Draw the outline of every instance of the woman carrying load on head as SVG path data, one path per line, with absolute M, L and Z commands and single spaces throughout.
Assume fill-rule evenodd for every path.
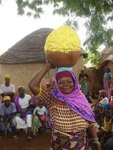
M 46 102 L 47 105 L 49 110 L 51 123 L 52 130 L 51 145 L 51 150 L 59 150 L 64 149 L 75 150 L 83 150 L 85 147 L 85 137 L 86 129 L 87 129 L 90 141 L 94 144 L 96 150 L 101 150 L 100 146 L 95 129 L 95 122 L 94 115 L 88 102 L 84 95 L 81 93 L 77 79 L 72 70 L 64 70 L 57 73 L 56 74 L 54 79 L 55 83 L 55 88 L 53 89 L 49 89 L 45 86 L 44 85 L 40 85 L 41 81 L 44 76 L 49 70 L 53 68 L 52 64 L 47 63 L 43 69 L 33 78 L 29 84 L 29 86 L 33 94 L 38 96 L 42 101 Z

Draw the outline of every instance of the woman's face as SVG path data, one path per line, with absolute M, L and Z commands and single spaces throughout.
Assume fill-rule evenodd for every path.
M 64 77 L 58 80 L 58 84 L 59 88 L 62 93 L 67 94 L 71 93 L 74 89 L 74 83 L 72 78 L 68 77 Z

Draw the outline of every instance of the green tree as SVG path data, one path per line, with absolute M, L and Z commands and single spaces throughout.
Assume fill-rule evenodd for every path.
M 53 13 L 55 14 L 56 13 L 60 15 L 67 16 L 69 18 L 66 23 L 73 27 L 79 27 L 79 18 L 84 18 L 85 21 L 84 24 L 87 30 L 87 37 L 84 43 L 84 44 L 88 50 L 92 51 L 94 53 L 98 53 L 96 52 L 99 46 L 103 44 L 107 47 L 113 46 L 113 30 L 112 26 L 113 22 L 113 0 L 15 0 L 18 8 L 18 14 L 22 15 L 25 14 L 29 16 L 33 16 L 35 18 L 40 17 L 41 15 L 44 11 L 44 5 L 53 5 L 54 9 Z M 0 1 L 4 1 L 2 0 L 0 0 Z
M 99 51 L 95 51 L 95 53 L 94 53 L 90 51 L 89 50 L 88 56 L 85 60 L 84 63 L 87 64 L 90 60 L 90 62 L 92 65 L 93 66 L 97 68 L 98 68 L 99 64 L 100 52 Z
M 103 44 L 107 47 L 108 46 L 113 46 L 113 30 L 112 26 L 113 16 L 113 0 L 96 0 L 98 1 L 92 0 L 16 0 L 16 3 L 18 7 L 18 14 L 22 14 L 33 15 L 35 18 L 40 16 L 43 12 L 43 5 L 53 5 L 54 9 L 54 12 L 52 13 L 56 13 L 60 15 L 67 16 L 69 17 L 67 23 L 74 27 L 78 26 L 79 28 L 79 24 L 78 17 L 86 18 L 84 19 L 86 20 L 84 24 L 87 30 L 87 37 L 85 43 L 84 41 L 84 45 L 86 45 L 86 48 L 95 53 L 98 47 Z M 27 11 L 26 7 L 28 7 L 30 11 Z M 111 24 L 111 28 L 110 26 Z

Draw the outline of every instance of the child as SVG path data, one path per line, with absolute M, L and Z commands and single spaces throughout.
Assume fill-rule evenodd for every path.
M 34 113 L 33 114 L 37 116 L 38 116 L 39 119 L 42 125 L 43 130 L 45 131 L 47 128 L 47 110 L 42 101 L 40 101 L 38 107 L 37 106 L 34 110 Z
M 97 122 L 97 123 L 99 126 L 100 128 L 102 126 L 104 117 L 104 110 L 102 105 L 98 103 L 96 106 L 95 113 L 95 118 Z
M 100 96 L 100 100 L 99 103 L 103 105 L 103 106 L 109 102 L 109 99 L 108 99 L 105 91 L 102 91 Z
M 105 110 L 105 114 L 103 126 L 99 132 L 98 131 L 98 136 L 99 138 L 103 137 L 103 142 L 105 142 L 108 138 L 111 132 L 112 128 L 112 108 L 110 104 L 108 103 L 104 105 Z
M 34 114 L 33 117 L 33 118 L 32 122 L 33 120 L 32 124 L 33 134 L 35 137 L 36 135 L 41 133 L 42 124 L 41 123 L 38 116 Z

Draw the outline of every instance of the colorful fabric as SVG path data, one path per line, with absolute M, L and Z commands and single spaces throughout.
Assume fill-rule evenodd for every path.
M 60 67 L 59 69 L 58 67 L 58 72 L 67 71 L 73 71 L 73 68 L 71 67 Z
M 112 119 L 111 119 L 108 121 L 106 121 L 106 116 L 104 119 L 104 127 L 102 127 L 103 130 L 107 132 L 110 132 L 112 128 Z
M 80 150 L 84 147 L 86 142 L 85 135 L 85 131 L 69 133 L 68 134 L 66 133 L 60 132 L 56 130 L 55 129 L 52 133 L 51 144 L 51 148 L 49 149 L 54 150 Z
M 110 69 L 111 68 L 105 68 L 105 72 L 103 78 L 103 83 L 104 89 L 106 93 L 108 98 L 110 98 L 111 89 L 111 85 L 112 73 Z
M 89 90 L 88 85 L 88 84 L 85 80 L 81 80 L 80 83 L 81 87 L 80 88 L 83 93 L 83 94 L 87 95 Z
M 19 96 L 18 96 L 14 99 L 15 107 L 16 105 L 17 112 L 16 116 L 19 117 L 25 121 L 26 121 L 27 117 L 27 115 L 32 115 L 33 113 L 33 109 L 32 108 L 27 111 L 25 112 L 27 113 L 23 113 L 23 111 L 19 103 Z M 26 107 L 26 109 L 27 109 L 27 108 Z
M 88 102 L 84 94 L 81 93 L 79 85 L 76 77 L 73 72 L 69 71 L 69 72 L 73 77 L 75 88 L 74 92 L 73 90 L 71 94 L 64 94 L 60 92 L 56 79 L 57 73 L 55 76 L 55 85 L 56 89 L 55 90 L 51 90 L 50 92 L 52 96 L 53 95 L 58 101 L 64 101 L 65 104 L 69 106 L 68 107 L 79 115 L 83 118 L 88 121 L 95 122 L 95 119 L 94 114 L 91 108 L 91 107 Z
M 18 96 L 14 99 L 15 107 L 16 105 L 17 112 L 22 112 L 22 110 L 19 104 L 19 96 Z
M 40 121 L 45 121 L 46 119 L 46 115 L 40 115 L 39 117 Z
M 58 130 L 65 132 L 80 131 L 85 129 L 89 126 L 90 122 L 87 121 L 71 109 L 68 106 L 64 101 L 60 101 L 54 97 L 53 96 L 46 87 L 42 86 L 41 88 L 40 95 L 39 93 L 38 98 L 46 103 L 48 107 L 50 118 L 49 116 L 51 123 L 51 127 L 53 127 Z
M 14 100 L 14 102 L 17 110 L 17 112 L 22 112 L 23 111 L 23 109 L 27 109 L 29 105 L 29 102 L 31 100 L 31 96 L 27 94 L 25 94 L 25 97 L 24 98 L 21 98 L 18 96 Z M 21 104 L 20 101 L 22 101 L 23 100 L 23 103 Z M 23 105 L 22 105 L 23 104 Z
M 113 98 L 110 102 L 110 105 L 113 106 Z
M 106 94 L 108 98 L 110 98 L 111 90 L 111 86 L 110 88 L 111 84 L 111 81 L 107 80 L 105 80 L 103 81 L 104 87 L 104 89 Z
M 68 72 L 70 71 L 65 71 L 61 72 L 58 72 L 56 76 L 57 83 L 58 81 L 58 80 L 65 76 L 66 77 L 71 77 L 69 78 L 73 79 L 72 75 Z
M 106 103 L 105 105 L 104 103 L 104 107 L 105 109 L 112 108 L 110 103 Z
M 37 132 L 39 128 L 43 126 L 42 125 L 40 121 L 38 116 L 35 115 L 33 118 L 32 123 L 33 128 L 37 129 L 36 130 Z
M 106 71 L 104 74 L 104 80 L 106 81 L 110 81 L 112 77 L 112 73 L 110 72 L 107 73 Z

